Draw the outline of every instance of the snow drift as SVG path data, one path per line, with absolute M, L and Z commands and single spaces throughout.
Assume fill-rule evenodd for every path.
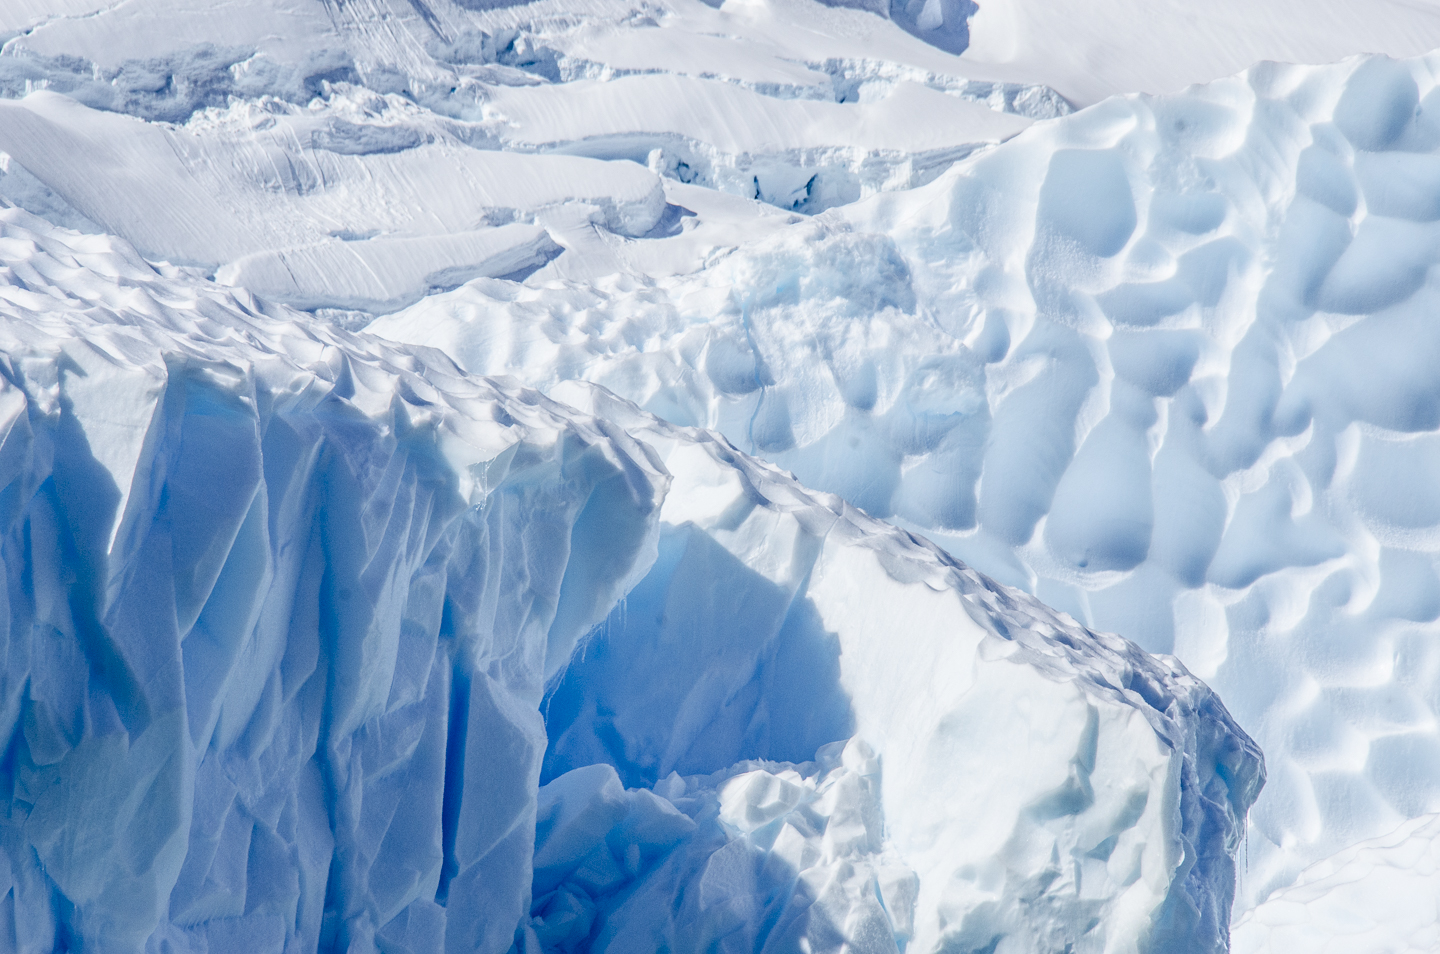
M 171 269 L 156 272 L 118 239 L 59 231 L 15 209 L 0 213 L 5 603 L 3 882 L 0 935 L 15 950 L 473 951 L 678 948 L 859 950 L 1224 950 L 1236 846 L 1262 777 L 1258 752 L 1209 690 L 1173 662 L 1080 627 L 829 496 L 814 494 L 708 432 L 676 429 L 601 391 L 569 387 L 585 414 L 505 382 L 464 376 L 438 353 L 345 334 Z
M 871 513 L 919 530 L 966 561 L 1095 627 L 1121 632 L 1154 652 L 1173 652 L 1218 690 L 1266 751 L 1272 779 L 1252 816 L 1251 863 L 1241 902 L 1249 906 L 1320 858 L 1440 806 L 1435 697 L 1437 506 L 1432 488 L 1440 403 L 1435 386 L 1436 218 L 1440 211 L 1440 133 L 1434 57 L 1410 61 L 1368 57 L 1318 69 L 1270 64 L 1177 96 L 1117 98 L 1035 127 L 914 190 L 891 192 L 799 222 L 761 219 L 747 240 L 688 268 L 640 246 L 635 271 L 596 280 L 475 283 L 376 320 L 373 332 L 442 348 L 474 372 L 516 374 L 543 390 L 570 376 L 595 381 L 673 421 L 706 426 Z M 686 234 L 703 247 L 704 211 Z
M 1440 818 L 1435 814 L 1414 818 L 1387 835 L 1356 844 L 1305 870 L 1291 886 L 1276 892 L 1260 905 L 1245 913 L 1235 925 L 1232 950 L 1237 954 L 1261 954 L 1278 951 L 1308 951 L 1325 954 L 1422 954 L 1440 946 Z

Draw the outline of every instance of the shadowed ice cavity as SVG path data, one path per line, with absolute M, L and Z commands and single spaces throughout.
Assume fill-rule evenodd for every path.
M 594 632 L 544 702 L 549 743 L 540 778 L 544 784 L 577 767 L 603 762 L 613 765 L 627 786 L 650 786 L 673 771 L 686 775 L 712 773 L 745 759 L 802 762 L 813 758 L 819 746 L 854 735 L 854 717 L 849 698 L 839 684 L 839 641 L 824 628 L 809 598 L 797 597 L 745 565 L 706 533 L 688 525 L 663 529 L 657 562 L 642 581 Z
M 660 950 L 691 941 L 697 949 L 750 952 L 795 950 L 803 937 L 827 950 L 848 941 L 854 951 L 895 952 L 909 931 L 915 880 L 907 867 L 874 863 L 881 846 L 879 763 L 855 734 L 855 715 L 840 682 L 839 639 L 822 625 L 813 603 L 749 568 L 706 533 L 689 524 L 663 527 L 656 565 L 584 643 L 543 704 L 549 738 L 538 808 L 531 928 L 544 951 Z M 888 889 L 897 914 L 888 914 L 882 897 Z

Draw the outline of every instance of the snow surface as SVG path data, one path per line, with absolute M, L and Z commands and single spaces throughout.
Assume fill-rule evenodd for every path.
M 1234 929 L 1232 950 L 1237 954 L 1259 954 L 1271 951 L 1304 951 L 1324 954 L 1422 954 L 1440 949 L 1440 814 L 1412 819 L 1391 834 L 1352 846 L 1303 872 L 1295 884 L 1272 895 L 1266 902 L 1246 913 Z
M 1226 947 L 1236 845 L 1264 774 L 1259 753 L 1210 690 L 1175 661 L 1081 628 L 1024 594 L 997 585 L 914 538 L 739 452 L 715 433 L 675 428 L 601 390 L 573 383 L 562 390 L 596 417 L 501 380 L 465 376 L 441 354 L 342 332 L 167 266 L 157 272 L 119 239 L 58 230 L 19 210 L 0 211 L 0 274 L 7 647 L 0 683 L 6 800 L 0 936 L 15 951 L 273 951 L 742 950 L 1222 951 Z
M 1364 59 L 1324 68 L 1267 66 L 1175 97 L 1123 97 L 1040 126 L 951 170 L 926 187 L 884 194 L 795 224 L 766 218 L 754 238 L 705 266 L 666 275 L 647 246 L 629 249 L 634 269 L 597 281 L 478 282 L 375 321 L 373 332 L 442 348 L 475 372 L 516 374 L 542 390 L 569 376 L 597 382 L 669 419 L 709 427 L 874 514 L 919 529 L 963 559 L 1099 628 L 1121 632 L 1153 651 L 1175 653 L 1217 689 L 1266 751 L 1272 778 L 1255 810 L 1243 900 L 1250 905 L 1318 859 L 1440 806 L 1434 630 L 1437 551 L 1430 442 L 1440 417 L 1433 373 L 1435 211 L 1440 208 L 1440 129 L 1432 116 L 1437 59 Z
M 977 78 L 1024 77 L 1026 82 L 1048 84 L 1078 105 L 1090 105 L 1110 95 L 1137 92 L 1166 93 L 1233 74 L 1262 61 L 1313 64 L 1334 62 L 1359 53 L 1385 53 L 1398 58 L 1423 54 L 1440 46 L 1440 6 L 1430 0 L 1366 0 L 1362 4 L 1340 0 L 1218 0 L 1200 4 L 1161 0 L 1107 0 L 1101 3 L 1071 4 L 1032 0 L 989 0 L 980 4 L 970 22 L 970 43 L 964 53 L 962 70 Z
M 0 198 L 69 228 L 124 237 L 179 282 L 210 278 L 346 327 L 440 348 L 474 373 L 509 374 L 571 405 L 595 402 L 576 382 L 596 382 L 675 425 L 705 426 L 873 515 L 921 532 L 973 566 L 1082 620 L 1178 658 L 1213 686 L 1267 753 L 1271 779 L 1252 814 L 1238 906 L 1248 909 L 1322 858 L 1440 808 L 1439 508 L 1431 481 L 1440 403 L 1432 381 L 1435 223 L 1440 217 L 1436 60 L 1363 57 L 1316 69 L 1253 60 L 1331 61 L 1355 52 L 1417 55 L 1440 45 L 1440 16 L 1432 2 L 1143 4 L 957 3 L 647 0 L 363 0 L 19 2 L 0 12 Z M 822 786 L 832 771 L 798 749 L 764 772 Z M 601 739 L 578 738 L 637 788 L 661 783 Z M 603 624 L 618 639 L 642 640 L 623 614 Z M 719 776 L 683 797 L 724 801 Z M 614 406 L 626 429 L 659 427 Z M 565 908 L 584 920 L 582 891 Z

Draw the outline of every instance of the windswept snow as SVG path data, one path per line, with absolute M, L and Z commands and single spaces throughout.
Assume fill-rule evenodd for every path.
M 25 168 L 42 168 L 45 183 L 85 217 L 133 240 L 150 257 L 217 269 L 221 279 L 296 306 L 382 310 L 407 305 L 435 286 L 452 287 L 475 277 L 505 275 L 542 264 L 560 250 L 534 219 L 560 207 L 582 207 L 587 217 L 620 234 L 643 234 L 656 226 L 665 206 L 659 179 L 641 166 L 562 156 L 525 157 L 470 148 L 440 130 L 422 131 L 385 122 L 387 111 L 406 111 L 404 101 L 361 92 L 353 100 L 303 109 L 277 102 L 249 104 L 197 118 L 189 127 L 172 128 L 86 108 L 59 94 L 41 92 L 18 102 L 0 100 L 0 147 Z
M 1241 918 L 1232 937 L 1234 954 L 1267 954 L 1284 951 L 1304 951 L 1319 954 L 1422 954 L 1440 949 L 1440 815 L 1415 818 L 1388 835 L 1354 845 L 1303 872 L 1294 885 L 1280 891 Z
M 376 321 L 374 332 L 442 348 L 478 373 L 514 373 L 545 390 L 567 376 L 595 381 L 670 419 L 710 427 L 872 513 L 924 531 L 962 558 L 1097 627 L 1125 633 L 1155 652 L 1174 652 L 1214 685 L 1268 753 L 1272 779 L 1253 816 L 1247 905 L 1336 850 L 1440 806 L 1434 631 L 1438 611 L 1430 439 L 1440 417 L 1432 366 L 1440 143 L 1433 107 L 1438 61 L 1371 58 L 1323 68 L 1269 66 L 1174 97 L 1124 97 L 1034 128 L 918 189 L 889 193 L 796 224 L 775 220 L 753 239 L 691 271 L 667 274 L 643 264 L 604 280 L 473 284 Z
M 674 428 L 603 391 L 567 386 L 595 417 L 505 382 L 461 375 L 441 354 L 346 334 L 177 272 L 157 273 L 119 240 L 60 231 L 11 209 L 0 213 L 0 308 L 8 648 L 0 680 L 7 785 L 0 933 L 11 950 L 214 951 L 245 937 L 247 949 L 496 952 L 517 950 L 812 949 L 1223 951 L 1242 820 L 1264 779 L 1258 752 L 1210 690 L 1174 662 L 1081 627 L 829 495 L 815 494 L 709 432 Z
M 545 780 L 553 884 L 506 899 L 546 948 L 725 943 L 758 949 L 793 928 L 822 950 L 844 932 L 929 947 L 1061 949 L 1094 902 L 1103 933 L 1075 943 L 1122 949 L 1193 902 L 1201 946 L 1222 937 L 1232 818 L 1194 844 L 1222 845 L 1214 872 L 1151 876 L 1176 842 L 1098 787 L 1059 815 L 1064 832 L 1034 821 L 1052 770 L 1100 772 L 1070 730 L 1090 719 L 1142 755 L 1123 770 L 1178 779 L 1164 751 L 1192 751 L 1173 725 L 1230 725 L 1190 675 L 1072 625 L 873 521 L 889 520 L 1082 622 L 1177 658 L 1215 688 L 1266 751 L 1272 779 L 1251 814 L 1241 910 L 1292 883 L 1306 866 L 1440 809 L 1440 499 L 1434 494 L 1440 185 L 1440 58 L 1398 59 L 1440 47 L 1440 7 L 1404 0 L 1185 4 L 760 0 L 363 0 L 20 2 L 0 8 L 0 200 L 96 237 L 79 239 L 7 212 L 8 299 L 66 329 L 11 334 L 46 353 L 61 422 L 73 416 L 124 509 L 164 475 L 136 464 L 165 443 L 167 354 L 234 348 L 280 376 L 204 385 L 227 400 L 251 385 L 255 421 L 324 393 L 364 406 L 353 432 L 381 440 L 394 407 L 420 407 L 446 421 L 491 420 L 523 448 L 581 442 L 654 510 L 613 585 L 574 584 L 597 596 L 518 682 L 530 785 Z M 1026 737 L 976 754 L 952 750 L 940 709 L 886 721 L 945 680 L 994 670 L 1041 680 L 1053 709 L 1006 716 Z M 914 747 L 931 745 L 996 775 L 995 787 L 954 798 L 986 816 L 993 843 L 965 839 Z M 349 902 L 316 932 L 391 930 L 381 946 L 432 948 L 440 909 Z M 136 386 L 91 393 L 59 363 L 56 341 L 90 339 Z M 802 712 L 765 682 L 825 641 L 844 648 Z M 1009 600 L 1046 649 L 1001 666 L 985 654 Z M 492 489 L 485 459 L 434 438 L 435 479 Z M 940 664 L 910 671 L 884 651 L 889 623 L 894 615 Z M 584 495 L 587 479 L 550 460 L 511 485 Z M 212 886 L 240 884 L 256 837 L 214 853 Z M 171 923 L 185 932 L 228 908 L 198 887 Z M 366 898 L 373 845 L 342 862 L 345 898 Z M 1124 666 L 1154 675 L 1180 703 L 1129 699 Z M 1003 748 L 1044 749 L 1032 778 L 1006 775 Z M 139 530 L 112 513 L 95 532 L 107 555 Z M 1299 895 L 1281 894 L 1247 933 L 1276 930 Z M 465 493 L 421 522 L 468 527 Z M 1001 713 L 1031 684 L 998 680 L 989 706 Z M 1071 670 L 1043 662 L 1066 640 L 1088 647 Z M 473 375 L 512 375 L 520 384 L 475 381 L 417 344 L 436 347 Z M 545 705 L 551 737 L 543 770 L 533 711 Z M 589 565 L 579 552 L 549 554 L 552 572 Z M 1332 921 L 1363 899 L 1336 886 Z M 1294 890 L 1318 898 L 1330 875 L 1310 874 Z M 741 452 L 793 471 L 811 494 Z M 1119 686 L 1126 701 L 1095 702 L 1097 685 Z M 603 616 L 573 664 L 568 647 Z M 1230 816 L 1254 793 L 1237 781 Z M 154 279 L 121 240 L 161 267 Z M 521 535 L 525 554 L 556 545 Z M 859 658 L 886 679 L 855 676 Z

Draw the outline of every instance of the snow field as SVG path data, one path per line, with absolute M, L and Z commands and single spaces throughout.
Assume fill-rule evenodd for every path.
M 1209 690 L 1176 663 L 1080 627 L 907 535 L 742 454 L 716 434 L 675 428 L 596 388 L 561 387 L 587 414 L 507 382 L 462 375 L 442 354 L 344 333 L 167 266 L 157 272 L 119 239 L 58 230 L 16 209 L 1 212 L 4 436 L 7 651 L 0 687 L 10 797 L 0 829 L 5 861 L 0 933 L 15 951 L 52 951 L 60 936 L 102 952 L 257 950 L 496 951 L 631 945 L 636 938 L 750 948 L 876 951 L 990 944 L 993 950 L 1223 950 L 1236 846 L 1263 773 L 1258 752 Z
M 1440 806 L 1434 664 L 1436 509 L 1428 504 L 1432 433 L 1440 417 L 1431 375 L 1435 209 L 1440 209 L 1440 161 L 1432 108 L 1435 61 L 1368 58 L 1320 69 L 1271 65 L 1176 96 L 1120 98 L 1034 128 L 917 189 L 886 194 L 798 223 L 764 219 L 760 236 L 688 272 L 653 267 L 664 241 L 628 248 L 633 274 L 569 283 L 540 271 L 522 288 L 481 281 L 377 320 L 374 332 L 439 347 L 476 372 L 516 374 L 543 390 L 565 377 L 591 379 L 673 421 L 707 426 L 873 514 L 922 531 L 965 560 L 1098 628 L 1125 633 L 1152 651 L 1175 653 L 1216 688 L 1266 750 L 1272 777 L 1255 810 L 1242 906 L 1251 905 L 1319 858 Z
M 1235 926 L 1231 948 L 1237 954 L 1289 950 L 1353 954 L 1404 954 L 1434 951 L 1440 944 L 1440 850 L 1440 816 L 1430 815 L 1408 821 L 1393 833 L 1352 846 L 1305 870 L 1293 885 L 1281 890 L 1243 916 Z
M 0 101 L 0 147 L 24 167 L 41 168 L 45 183 L 89 219 L 130 238 L 151 257 L 217 269 L 219 276 L 265 296 L 307 307 L 394 308 L 418 298 L 435 285 L 449 287 L 480 275 L 499 276 L 542 264 L 560 250 L 536 224 L 494 227 L 562 206 L 580 205 L 588 216 L 621 234 L 642 234 L 654 227 L 664 209 L 663 191 L 654 175 L 632 163 L 602 163 L 577 157 L 523 157 L 471 149 L 438 130 L 419 131 L 383 122 L 389 110 L 406 108 L 395 100 L 362 92 L 355 100 L 301 109 L 279 102 L 239 106 L 227 113 L 207 115 L 192 128 L 169 128 L 83 107 L 58 94 L 40 92 L 20 101 Z M 312 146 L 303 157 L 290 158 L 289 149 L 302 140 Z

